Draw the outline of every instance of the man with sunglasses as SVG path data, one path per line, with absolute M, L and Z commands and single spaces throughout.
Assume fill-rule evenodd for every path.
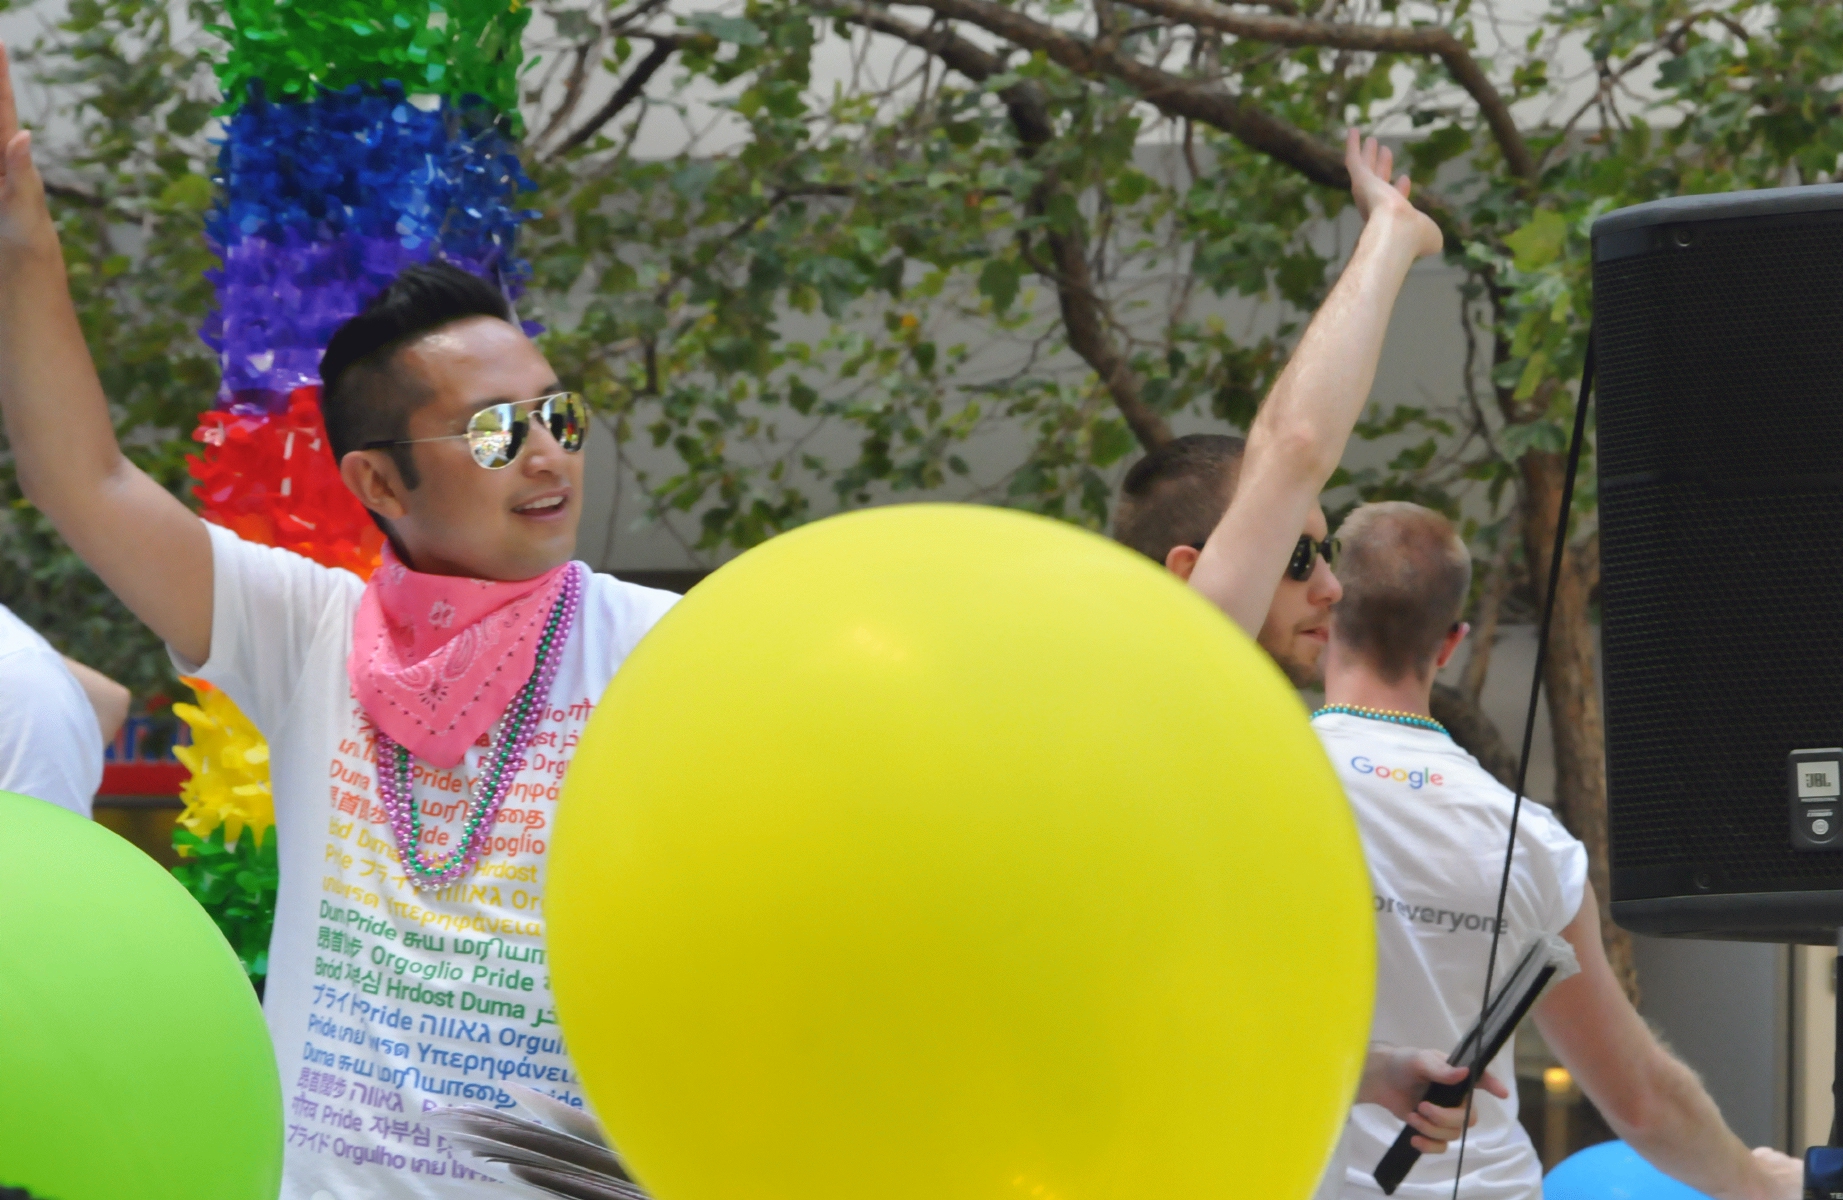
M 580 1105 L 580 1085 L 558 1035 L 543 946 L 546 855 L 560 782 L 586 720 L 624 657 L 677 597 L 625 584 L 571 561 L 581 506 L 585 412 L 523 332 L 496 287 L 441 265 L 408 269 L 333 337 L 321 364 L 325 426 L 343 480 L 389 536 L 383 564 L 368 582 L 206 524 L 123 456 L 67 290 L 61 254 L 25 133 L 18 131 L 3 48 L 0 55 L 0 409 L 25 493 L 129 608 L 167 642 L 180 669 L 218 684 L 268 736 L 281 863 L 264 1007 L 282 1072 L 287 1124 L 282 1195 L 288 1200 L 461 1200 L 479 1188 L 419 1116 L 428 1108 L 464 1101 L 509 1105 L 504 1083 L 515 1080 Z
M 1297 687 L 1315 682 L 1339 588 L 1328 561 L 1336 549 L 1317 498 L 1338 463 L 1373 382 L 1393 305 L 1413 262 L 1442 249 L 1442 236 L 1433 221 L 1410 204 L 1408 176 L 1391 181 L 1392 151 L 1349 131 L 1345 157 L 1354 203 L 1365 224 L 1350 260 L 1255 416 L 1247 440 L 1207 435 L 1180 438 L 1147 454 L 1127 475 L 1115 513 L 1116 537 L 1183 577 L 1257 640 Z
M 1433 221 L 1409 202 L 1409 177 L 1394 178 L 1391 150 L 1348 131 L 1345 157 L 1354 205 L 1365 222 L 1349 262 L 1307 328 L 1250 426 L 1244 452 L 1219 473 L 1217 520 L 1158 557 L 1263 644 L 1296 684 L 1311 680 L 1328 636 L 1328 612 L 1338 597 L 1338 584 L 1319 552 L 1328 535 L 1318 497 L 1341 458 L 1352 429 L 1368 400 L 1393 306 L 1414 261 L 1442 250 L 1443 236 Z M 1133 488 L 1130 480 L 1121 508 L 1129 510 Z
M 1127 472 L 1115 508 L 1114 537 L 1190 581 L 1212 531 L 1218 527 L 1236 492 L 1246 446 L 1241 438 L 1210 433 L 1181 436 L 1147 453 Z M 1297 688 L 1314 686 L 1318 681 L 1331 608 L 1342 592 L 1332 569 L 1338 549 L 1338 540 L 1326 537 L 1323 512 L 1315 504 L 1307 514 L 1307 530 L 1296 538 L 1259 625 L 1251 629 L 1257 641 Z
M 1186 580 L 1250 634 L 1297 687 L 1317 683 L 1340 585 L 1330 566 L 1338 551 L 1318 499 L 1366 402 L 1393 304 L 1413 262 L 1442 248 L 1441 234 L 1431 220 L 1408 204 L 1408 177 L 1391 182 L 1392 152 L 1348 132 L 1345 152 L 1355 204 L 1366 222 L 1352 257 L 1260 409 L 1246 440 L 1222 435 L 1186 435 L 1150 451 L 1128 472 L 1115 508 L 1114 537 Z M 1440 1154 L 1461 1128 L 1463 1110 L 1439 1108 L 1420 1100 L 1428 1082 L 1457 1082 L 1465 1072 L 1445 1066 L 1444 1052 L 1372 1042 L 1356 1101 L 1380 1106 L 1417 1129 L 1415 1145 L 1425 1153 Z M 1321 1184 L 1320 1196 L 1336 1196 L 1345 1171 L 1340 1150 Z M 1492 1095 L 1509 1095 L 1502 1081 L 1487 1072 L 1481 1086 Z

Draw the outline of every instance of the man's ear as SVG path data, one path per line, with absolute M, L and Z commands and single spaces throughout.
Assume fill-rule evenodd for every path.
M 1460 621 L 1454 625 L 1444 638 L 1435 659 L 1435 670 L 1438 671 L 1447 665 L 1470 630 L 1469 624 Z
M 1164 565 L 1181 580 L 1188 581 L 1200 556 L 1198 551 L 1188 544 L 1180 544 L 1170 549 L 1164 559 Z
M 388 521 L 400 519 L 408 511 L 404 500 L 408 490 L 404 485 L 395 463 L 387 452 L 382 450 L 356 450 L 347 453 L 340 461 L 339 469 L 342 480 L 363 506 Z

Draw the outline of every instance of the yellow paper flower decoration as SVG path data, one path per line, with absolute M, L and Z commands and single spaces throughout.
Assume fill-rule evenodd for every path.
M 251 829 L 259 846 L 274 822 L 267 741 L 224 693 L 201 680 L 185 679 L 198 696 L 199 706 L 175 703 L 172 710 L 191 727 L 193 745 L 175 747 L 174 753 L 192 774 L 180 791 L 186 807 L 177 822 L 201 839 L 223 825 L 227 844 L 235 844 L 246 827 Z

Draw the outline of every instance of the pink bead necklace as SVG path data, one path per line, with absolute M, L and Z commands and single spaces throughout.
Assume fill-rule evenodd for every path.
M 469 803 L 459 845 L 449 853 L 428 860 L 419 849 L 423 826 L 413 798 L 413 773 L 409 751 L 380 730 L 376 732 L 379 791 L 408 880 L 419 891 L 439 888 L 471 873 L 488 844 L 497 813 L 525 761 L 526 752 L 544 712 L 562 652 L 579 610 L 582 590 L 581 567 L 571 564 L 541 636 L 532 674 L 502 717 L 499 734 L 479 776 L 471 784 Z

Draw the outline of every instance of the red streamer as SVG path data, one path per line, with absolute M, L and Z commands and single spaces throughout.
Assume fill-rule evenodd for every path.
M 205 448 L 188 462 L 204 518 L 229 529 L 249 541 L 284 548 L 329 566 L 345 568 L 366 579 L 378 564 L 384 535 L 342 481 L 332 458 L 318 404 L 318 386 L 294 388 L 285 411 L 274 415 L 258 411 L 206 411 L 192 437 Z

